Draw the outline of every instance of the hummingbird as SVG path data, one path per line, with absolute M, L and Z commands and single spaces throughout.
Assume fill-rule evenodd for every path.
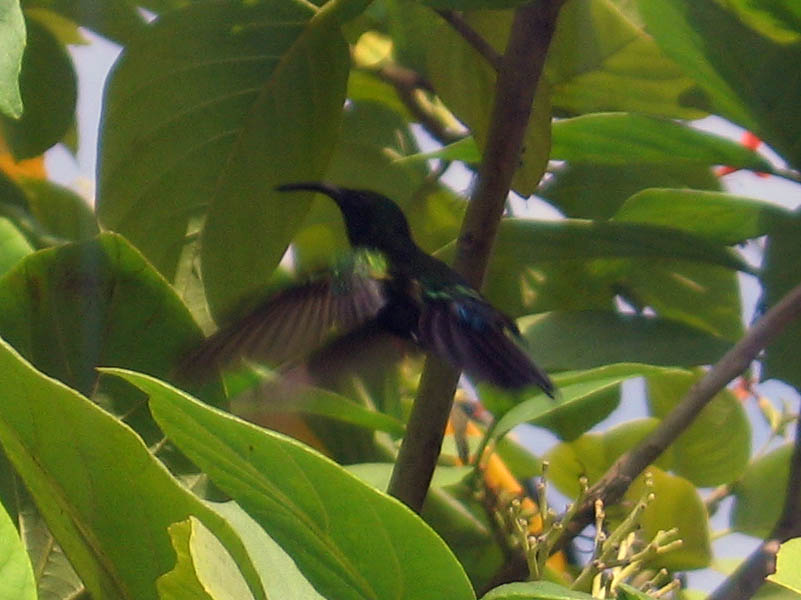
M 414 242 L 407 219 L 395 202 L 377 192 L 344 188 L 322 182 L 302 182 L 280 185 L 276 189 L 283 192 L 313 191 L 326 195 L 336 203 L 342 214 L 348 239 L 356 257 L 345 265 L 274 294 L 242 319 L 218 330 L 185 359 L 184 364 L 196 372 L 246 359 L 278 365 L 307 355 L 309 361 L 320 363 L 328 356 L 355 353 L 376 339 L 388 336 L 409 342 L 426 352 L 439 356 L 477 381 L 486 381 L 500 388 L 516 390 L 536 385 L 553 398 L 554 386 L 545 372 L 534 363 L 525 350 L 519 329 L 511 318 L 491 304 L 459 274 L 443 262 L 425 252 Z

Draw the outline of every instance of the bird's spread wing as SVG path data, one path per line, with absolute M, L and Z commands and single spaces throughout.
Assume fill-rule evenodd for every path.
M 184 375 L 197 377 L 214 371 L 214 366 L 224 366 L 241 359 L 276 365 L 307 355 L 333 333 L 350 331 L 373 319 L 386 303 L 382 281 L 362 274 L 352 273 L 344 276 L 319 278 L 284 290 L 271 297 L 242 319 L 222 328 L 208 338 L 183 361 L 180 370 Z
M 547 375 L 535 364 L 513 337 L 519 335 L 513 321 L 495 309 L 480 297 L 461 296 L 457 298 L 430 301 L 426 303 L 419 322 L 419 341 L 426 349 L 439 355 L 477 379 L 487 381 L 502 388 L 517 389 L 536 384 L 548 395 L 553 395 L 554 387 Z

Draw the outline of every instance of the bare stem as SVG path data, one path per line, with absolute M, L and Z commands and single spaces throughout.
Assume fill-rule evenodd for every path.
M 516 9 L 506 50 L 496 82 L 491 124 L 478 179 L 460 232 L 454 268 L 477 288 L 481 286 L 513 176 L 517 167 L 536 89 L 555 27 L 557 14 L 564 0 L 540 0 Z M 419 513 L 425 498 L 440 450 L 458 376 L 457 372 L 436 358 L 428 357 L 421 382 L 389 486 L 389 492 Z

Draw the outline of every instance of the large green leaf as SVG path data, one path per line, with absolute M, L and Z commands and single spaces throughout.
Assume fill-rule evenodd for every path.
M 114 234 L 103 234 L 94 240 L 43 250 L 30 255 L 0 279 L 0 334 L 39 369 L 85 394 L 112 405 L 116 412 L 127 414 L 128 423 L 152 442 L 151 436 L 160 436 L 148 414 L 141 393 L 129 386 L 124 390 L 115 379 L 107 389 L 102 380 L 99 388 L 96 367 L 112 365 L 134 368 L 167 378 L 179 357 L 203 338 L 187 310 L 168 283 L 123 238 Z M 222 391 L 218 384 L 204 385 L 203 398 L 216 403 L 222 402 Z
M 637 164 L 700 165 L 705 166 L 722 165 L 768 172 L 773 170 L 769 162 L 751 150 L 737 143 L 722 137 L 697 130 L 671 120 L 650 117 L 634 113 L 596 113 L 556 121 L 553 126 L 553 140 L 551 158 L 575 162 L 614 165 Z
M 360 1 L 337 3 L 332 9 L 316 12 L 310 4 L 279 2 L 242 3 L 234 0 L 216 3 L 195 3 L 163 16 L 123 52 L 108 85 L 101 133 L 98 210 L 101 224 L 126 234 L 169 280 L 173 278 L 191 220 L 206 216 L 202 242 L 204 282 L 211 306 L 217 313 L 265 284 L 307 211 L 311 195 L 274 193 L 275 184 L 321 178 L 336 138 L 344 97 L 348 65 L 347 49 L 336 26 L 336 10 L 360 5 Z
M 694 328 L 665 319 L 621 314 L 601 311 L 554 312 L 522 319 L 520 326 L 541 365 L 547 369 L 559 370 L 592 368 L 618 362 L 635 362 L 665 366 L 679 366 L 683 367 L 715 363 L 730 347 L 730 342 Z
M 783 44 L 763 36 L 743 23 L 737 16 L 716 2 L 696 2 L 692 0 L 640 0 L 638 5 L 649 31 L 667 54 L 677 62 L 708 94 L 712 107 L 724 116 L 750 130 L 773 146 L 797 168 L 801 164 L 801 121 L 796 100 L 801 94 L 801 42 Z
M 789 42 L 798 41 L 801 37 L 801 6 L 794 0 L 729 0 L 727 6 L 737 12 L 738 16 L 749 25 L 760 32 L 781 42 Z
M 683 189 L 646 189 L 628 198 L 614 215 L 616 221 L 643 223 L 671 227 L 687 231 L 724 245 L 732 245 L 770 233 L 779 224 L 791 215 L 788 211 L 773 204 L 720 192 Z
M 719 181 L 708 167 L 664 164 L 656 165 L 627 164 L 614 165 L 583 163 L 563 165 L 554 171 L 551 178 L 545 180 L 537 191 L 537 195 L 546 199 L 568 217 L 596 219 L 607 219 L 614 215 L 625 200 L 634 194 L 647 188 L 687 188 L 713 190 L 720 190 Z
M 766 537 L 776 524 L 783 508 L 792 452 L 792 444 L 786 444 L 752 462 L 740 480 L 733 488 L 735 501 L 731 518 L 733 529 L 760 538 Z
M 694 87 L 693 81 L 682 72 L 679 67 L 665 56 L 651 37 L 631 22 L 608 0 L 571 0 L 561 9 L 556 32 L 548 54 L 546 74 L 551 87 L 552 105 L 567 115 L 610 110 L 629 110 L 634 112 L 686 119 L 699 118 L 705 114 L 696 107 L 687 106 L 684 96 L 689 95 Z
M 428 75 L 437 93 L 456 116 L 469 127 L 480 148 L 484 148 L 489 130 L 495 91 L 495 72 L 482 56 L 446 23 L 440 23 L 440 27 L 428 41 Z M 550 149 L 551 123 L 551 110 L 548 81 L 543 77 L 539 82 L 530 119 L 523 143 L 525 150 L 520 156 L 521 163 L 511 186 L 522 195 L 528 196 L 535 190 L 545 170 Z M 475 11 L 465 15 L 469 25 L 478 32 L 500 53 L 504 52 L 513 13 L 510 11 Z
M 5 139 L 11 151 L 17 159 L 37 156 L 61 140 L 73 124 L 77 97 L 77 81 L 72 62 L 66 50 L 46 28 L 35 21 L 29 19 L 26 24 L 27 32 L 27 41 L 19 79 L 20 90 L 25 113 L 17 120 L 0 115 Z
M 258 580 L 241 543 L 229 526 L 168 473 L 164 466 L 152 456 L 143 442 L 131 429 L 75 391 L 37 371 L 4 341 L 0 340 L 0 387 L 3 397 L 0 407 L 0 443 L 31 494 L 53 533 L 94 598 L 156 599 L 155 579 L 173 566 L 175 558 L 167 533 L 167 525 L 195 514 L 223 541 L 251 582 L 251 592 L 264 599 Z
M 656 467 L 651 466 L 647 470 L 653 483 L 652 489 L 654 496 L 643 513 L 641 519 L 643 537 L 650 540 L 660 531 L 666 531 L 674 527 L 678 529 L 678 536 L 682 541 L 682 545 L 678 548 L 659 555 L 651 564 L 674 571 L 708 567 L 712 558 L 711 543 L 708 526 L 708 516 L 706 508 L 695 486 L 686 479 L 667 473 Z M 626 500 L 633 503 L 642 498 L 646 491 L 645 476 L 641 475 L 632 484 L 625 496 Z
M 462 569 L 447 547 L 426 524 L 399 502 L 362 483 L 339 466 L 292 439 L 260 429 L 200 403 L 159 381 L 144 375 L 116 370 L 117 374 L 148 392 L 154 416 L 170 438 L 228 494 L 242 506 L 293 559 L 303 573 L 323 595 L 344 600 L 351 598 L 416 598 L 423 597 L 474 598 L 473 591 Z
M 11 600 L 37 600 L 36 585 L 30 560 L 17 531 L 11 519 L 1 503 L 0 506 L 0 598 Z
M 790 217 L 773 228 L 767 242 L 761 278 L 763 293 L 760 301 L 764 311 L 779 302 L 784 295 L 801 282 L 798 266 L 801 262 L 801 214 L 797 211 Z M 799 352 L 799 340 L 801 340 L 801 320 L 797 319 L 787 324 L 781 334 L 766 348 L 762 361 L 764 366 L 763 379 L 780 378 L 801 391 L 801 352 Z
M 739 478 L 745 470 L 750 454 L 751 429 L 743 407 L 731 391 L 723 390 L 695 416 L 693 423 L 672 443 L 674 461 L 672 467 L 673 471 L 700 487 L 710 487 L 731 482 Z M 668 374 L 648 377 L 648 399 L 652 414 L 663 419 L 680 401 L 702 374 Z
M 19 77 L 26 40 L 25 24 L 20 5 L 19 0 L 4 2 L 0 7 L 0 112 L 12 118 L 17 118 L 22 114 L 23 106 L 19 86 Z

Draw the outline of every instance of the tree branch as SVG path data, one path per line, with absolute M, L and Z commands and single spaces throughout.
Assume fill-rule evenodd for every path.
M 436 12 L 475 49 L 492 67 L 496 72 L 500 72 L 503 64 L 504 58 L 493 48 L 489 42 L 485 39 L 466 22 L 459 13 L 452 10 L 439 10 Z
M 716 589 L 710 595 L 706 600 L 748 600 L 764 582 L 765 578 L 776 571 L 776 557 L 780 544 L 792 538 L 801 536 L 801 417 L 796 422 L 794 449 L 791 457 L 789 474 L 783 511 L 768 539 L 764 542 Z
M 539 0 L 516 10 L 507 47 L 496 82 L 490 129 L 478 178 L 460 233 L 454 268 L 478 289 L 482 283 L 513 175 L 517 167 L 536 89 L 555 27 L 558 12 L 564 0 Z M 441 447 L 444 431 L 459 373 L 434 357 L 428 357 L 421 382 L 390 483 L 389 492 L 419 513 L 425 498 Z
M 592 522 L 594 501 L 600 498 L 607 504 L 615 503 L 621 498 L 633 480 L 667 448 L 688 426 L 709 401 L 733 379 L 745 370 L 761 351 L 779 335 L 792 320 L 801 316 L 801 283 L 788 293 L 759 320 L 735 346 L 698 382 L 687 393 L 679 405 L 665 417 L 656 430 L 632 450 L 621 456 L 607 472 L 589 491 L 574 519 L 566 526 L 564 535 L 556 547 L 562 547 Z M 799 506 L 799 490 L 801 486 L 801 474 L 797 474 L 798 480 L 794 485 L 795 507 Z M 799 512 L 796 507 L 792 515 L 794 529 L 798 529 Z

